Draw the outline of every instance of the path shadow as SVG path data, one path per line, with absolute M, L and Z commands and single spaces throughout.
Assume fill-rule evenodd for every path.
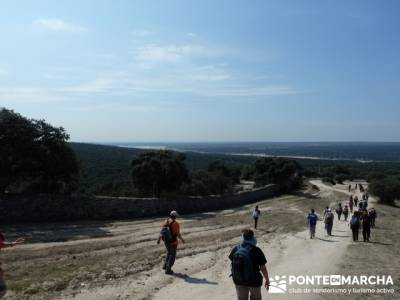
M 293 191 L 295 192 L 291 192 L 290 194 L 296 196 L 309 199 L 320 199 L 320 197 L 315 195 L 310 194 L 306 192 L 300 191 Z
M 332 237 L 336 237 L 347 238 L 352 236 L 349 235 L 341 235 L 333 234 Z
M 325 242 L 339 242 L 335 240 L 330 240 L 317 237 L 314 238 Z
M 173 276 L 183 279 L 186 282 L 193 284 L 203 284 L 218 285 L 218 283 L 217 282 L 213 282 L 209 281 L 205 278 L 198 278 L 192 277 L 186 274 L 180 273 L 174 273 Z
M 393 244 L 391 243 L 387 243 L 375 241 L 369 241 L 370 244 L 374 244 L 388 246 L 393 246 Z
M 7 239 L 12 240 L 23 236 L 29 243 L 48 242 L 63 242 L 82 239 L 107 237 L 112 235 L 110 231 L 109 223 L 98 221 L 83 221 L 79 222 L 57 222 L 35 223 L 25 223 L 9 225 L 2 225 L 2 232 L 6 235 Z

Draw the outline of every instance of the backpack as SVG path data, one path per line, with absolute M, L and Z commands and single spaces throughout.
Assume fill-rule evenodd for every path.
M 333 221 L 333 219 L 334 217 L 332 212 L 328 212 L 325 217 L 326 224 L 327 223 L 332 223 Z
M 256 273 L 253 262 L 251 258 L 250 252 L 254 246 L 249 244 L 245 243 L 238 246 L 236 251 L 233 256 L 231 265 L 232 277 L 235 284 L 238 285 L 248 286 L 250 284 L 255 281 Z
M 350 222 L 351 227 L 354 227 L 359 226 L 359 218 L 355 216 L 353 216 Z
M 160 233 L 162 240 L 166 243 L 171 243 L 175 241 L 175 238 L 172 232 L 171 226 L 174 221 L 168 224 L 168 220 L 165 225 L 162 228 Z
M 259 218 L 260 213 L 258 212 L 260 211 L 254 210 L 252 214 L 253 218 Z
M 309 213 L 308 218 L 310 225 L 316 225 L 317 221 L 317 216 L 314 214 L 310 214 Z

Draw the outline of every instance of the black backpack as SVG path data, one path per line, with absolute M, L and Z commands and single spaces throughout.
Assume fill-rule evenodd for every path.
M 238 246 L 236 251 L 233 255 L 231 266 L 232 276 L 233 280 L 236 285 L 245 285 L 243 286 L 249 285 L 255 281 L 256 277 L 256 272 L 250 253 L 254 246 L 247 243 L 245 243 Z

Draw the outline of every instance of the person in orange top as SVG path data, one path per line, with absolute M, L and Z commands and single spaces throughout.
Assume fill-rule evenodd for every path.
M 174 264 L 176 257 L 177 248 L 178 244 L 178 238 L 182 243 L 186 243 L 185 242 L 180 233 L 180 226 L 176 219 L 178 217 L 178 213 L 175 211 L 171 211 L 170 216 L 163 222 L 161 231 L 157 241 L 158 245 L 162 239 L 163 240 L 167 251 L 165 262 L 163 268 L 165 270 L 165 274 L 173 274 L 172 267 Z
M 13 242 L 9 242 L 5 241 L 5 239 L 2 233 L 0 231 L 0 250 L 3 248 L 11 247 L 24 243 L 24 239 L 20 238 Z M 4 273 L 1 267 L 1 261 L 0 264 L 0 298 L 2 298 L 6 293 L 7 289 L 4 278 Z

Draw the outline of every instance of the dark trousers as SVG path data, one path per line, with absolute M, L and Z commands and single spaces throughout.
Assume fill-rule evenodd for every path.
M 174 264 L 176 258 L 177 246 L 178 245 L 172 245 L 168 243 L 165 243 L 165 245 L 167 252 L 165 260 L 164 267 L 167 270 L 171 270 L 171 269 Z
M 363 233 L 363 240 L 365 241 L 369 241 L 370 237 L 370 226 L 363 226 L 362 235 Z
M 257 217 L 252 218 L 254 219 L 254 228 L 257 229 L 258 219 Z
M 341 218 L 342 213 L 337 213 L 338 217 L 338 220 L 342 219 Z
M 348 214 L 344 214 L 345 221 L 347 221 L 348 217 Z
M 371 218 L 371 228 L 374 228 L 375 226 L 375 218 L 373 218 L 375 217 Z
M 358 241 L 359 229 L 359 227 L 353 227 L 351 228 L 353 236 L 353 241 Z
M 332 231 L 333 223 L 326 223 L 325 226 L 328 235 L 332 235 Z
M 4 298 L 2 297 L 6 294 L 7 290 L 6 284 L 4 280 L 4 274 L 2 269 L 1 268 L 1 263 L 0 265 L 0 298 Z
M 316 225 L 317 224 L 310 224 L 309 226 L 310 234 L 310 238 L 314 238 L 315 237 Z

